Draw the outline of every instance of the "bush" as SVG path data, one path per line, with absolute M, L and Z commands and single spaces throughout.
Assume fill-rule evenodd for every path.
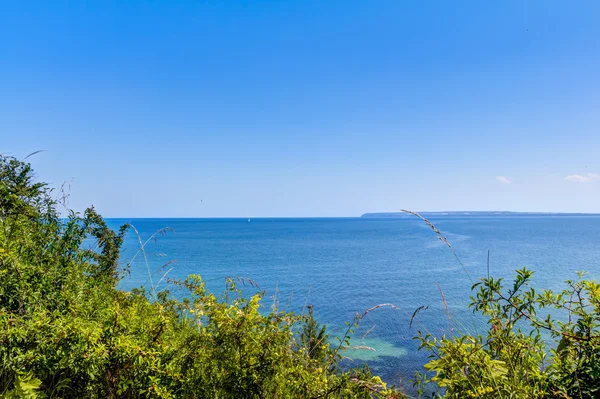
M 81 215 L 71 212 L 63 221 L 47 185 L 35 182 L 30 165 L 10 157 L 0 156 L 0 397 L 11 398 L 314 398 L 399 398 L 405 396 L 381 382 L 368 368 L 341 370 L 339 362 L 353 324 L 335 349 L 329 346 L 326 330 L 315 321 L 311 307 L 304 316 L 272 308 L 267 311 L 261 304 L 262 292 L 246 298 L 230 279 L 225 292 L 218 296 L 206 291 L 200 275 L 173 283 L 187 291 L 182 300 L 165 291 L 149 297 L 142 288 L 127 292 L 117 289 L 124 272 L 119 267 L 119 255 L 127 225 L 114 232 L 92 207 Z M 420 348 L 431 352 L 431 359 L 424 367 L 429 371 L 417 374 L 416 383 L 421 397 L 433 387 L 441 392 L 434 397 L 465 398 L 600 398 L 600 285 L 581 274 L 561 292 L 544 291 L 537 293 L 530 285 L 533 273 L 521 268 L 508 290 L 502 279 L 486 278 L 473 286 L 472 308 L 486 318 L 490 329 L 484 335 L 460 334 L 438 338 L 419 332 Z M 96 247 L 85 250 L 83 243 L 92 240 Z M 440 237 L 439 230 L 423 218 Z
M 431 352 L 431 360 L 424 367 L 435 374 L 430 378 L 426 375 L 419 374 L 417 379 L 422 387 L 431 381 L 444 390 L 444 398 L 600 398 L 600 285 L 593 281 L 583 279 L 584 274 L 579 272 L 579 280 L 567 281 L 567 288 L 558 294 L 549 290 L 538 293 L 529 285 L 533 274 L 527 268 L 516 271 L 516 277 L 511 287 L 505 291 L 502 279 L 487 278 L 474 285 L 475 295 L 470 303 L 474 310 L 487 318 L 489 329 L 485 336 L 464 334 L 437 339 L 428 334 L 419 333 L 421 347 Z M 548 340 L 558 342 L 550 350 Z
M 123 274 L 118 261 L 119 253 L 128 225 L 123 226 L 116 232 L 108 228 L 101 216 L 91 207 L 81 215 L 71 212 L 65 222 L 59 217 L 58 204 L 45 184 L 35 182 L 30 165 L 10 157 L 0 156 L 0 397 L 44 397 L 79 398 L 94 397 L 127 398 L 398 398 L 401 394 L 387 387 L 366 368 L 344 371 L 337 366 L 341 355 L 329 346 L 325 330 L 315 322 L 311 311 L 305 316 L 273 309 L 267 312 L 261 306 L 262 293 L 245 298 L 232 280 L 228 281 L 228 290 L 218 297 L 206 291 L 200 276 L 192 276 L 177 284 L 189 293 L 180 301 L 165 291 L 152 299 L 141 289 L 126 292 L 118 289 L 118 283 Z M 83 243 L 91 238 L 97 245 L 92 249 L 83 249 Z

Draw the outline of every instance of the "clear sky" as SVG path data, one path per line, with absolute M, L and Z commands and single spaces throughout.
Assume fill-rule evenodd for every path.
M 92 203 L 107 217 L 348 216 L 407 208 L 418 210 L 487 210 L 600 212 L 600 1 L 493 1 L 310 0 L 236 1 L 222 0 L 164 1 L 3 1 L 0 6 L 0 152 L 22 157 L 36 150 L 46 150 L 31 159 L 40 179 L 57 186 L 71 180 L 71 207 L 80 210 Z

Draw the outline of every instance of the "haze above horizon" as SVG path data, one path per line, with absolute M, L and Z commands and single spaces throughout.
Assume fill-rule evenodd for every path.
M 26 0 L 4 4 L 0 18 L 0 152 L 22 158 L 35 150 L 45 150 L 30 159 L 41 180 L 71 188 L 70 206 L 79 211 L 92 204 L 106 217 L 357 216 L 368 211 L 408 209 L 490 210 L 586 213 L 600 213 L 600 89 L 600 3 L 589 0 L 572 3 L 553 1 L 457 2 L 339 1 L 208 1 L 52 2 Z

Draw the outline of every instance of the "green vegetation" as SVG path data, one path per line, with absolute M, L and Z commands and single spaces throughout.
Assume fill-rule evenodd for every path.
M 427 375 L 419 374 L 416 379 L 424 386 L 431 382 L 444 389 L 446 398 L 600 398 L 600 285 L 593 281 L 583 279 L 583 273 L 579 273 L 579 280 L 566 282 L 568 287 L 558 294 L 548 290 L 538 293 L 530 285 L 533 273 L 525 268 L 517 272 L 513 285 L 505 291 L 501 279 L 486 278 L 472 287 L 475 293 L 470 306 L 487 318 L 489 329 L 485 336 L 464 334 L 437 339 L 428 334 L 418 333 L 421 347 L 431 352 L 431 360 L 424 367 L 434 373 L 430 379 Z M 558 343 L 550 349 L 547 341 Z
M 9 157 L 0 157 L 0 398 L 84 398 L 89 397 L 136 398 L 399 398 L 400 394 L 389 388 L 367 369 L 343 371 L 338 365 L 347 336 L 343 339 L 339 348 L 330 348 L 324 328 L 316 324 L 311 311 L 306 315 L 291 314 L 272 307 L 268 312 L 261 308 L 261 293 L 248 298 L 241 295 L 233 280 L 228 282 L 228 289 L 218 297 L 206 291 L 200 276 L 191 276 L 185 281 L 175 283 L 189 292 L 184 300 L 178 300 L 165 291 L 151 299 L 142 289 L 124 293 L 116 286 L 124 271 L 118 267 L 119 251 L 128 225 L 115 232 L 108 228 L 102 218 L 91 208 L 82 215 L 71 213 L 65 222 L 59 216 L 57 203 L 46 185 L 34 181 L 30 165 Z M 95 241 L 95 250 L 84 249 L 84 240 Z
M 0 398 L 84 398 L 88 397 L 137 398 L 399 398 L 406 396 L 387 386 L 367 368 L 343 370 L 339 364 L 344 348 L 348 346 L 352 329 L 363 316 L 357 316 L 338 346 L 330 346 L 325 328 L 317 323 L 309 306 L 307 314 L 294 314 L 261 305 L 262 294 L 244 297 L 231 279 L 224 294 L 217 296 L 206 291 L 200 275 L 174 283 L 189 293 L 180 301 L 165 291 L 151 296 L 141 289 L 126 292 L 117 288 L 125 270 L 119 268 L 119 253 L 128 225 L 115 233 L 93 209 L 61 219 L 58 211 L 59 205 L 45 184 L 35 182 L 30 165 L 10 157 L 0 156 Z M 420 348 L 431 352 L 431 359 L 425 366 L 426 372 L 417 374 L 416 383 L 420 396 L 458 398 L 600 398 L 600 285 L 580 276 L 562 292 L 537 292 L 530 286 L 532 271 L 518 270 L 514 283 L 507 289 L 501 279 L 486 278 L 473 286 L 472 309 L 488 319 L 489 328 L 485 335 L 458 334 L 438 338 L 419 332 Z M 94 249 L 84 249 L 84 241 L 96 243 Z M 439 231 L 424 219 L 439 236 Z

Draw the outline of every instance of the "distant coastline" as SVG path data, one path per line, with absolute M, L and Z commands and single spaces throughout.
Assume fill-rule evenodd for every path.
M 425 211 L 417 213 L 426 217 L 439 216 L 600 216 L 600 213 L 571 213 L 549 212 L 524 212 L 502 211 Z M 366 213 L 361 215 L 361 218 L 409 218 L 414 216 L 405 212 L 379 212 L 377 213 Z

